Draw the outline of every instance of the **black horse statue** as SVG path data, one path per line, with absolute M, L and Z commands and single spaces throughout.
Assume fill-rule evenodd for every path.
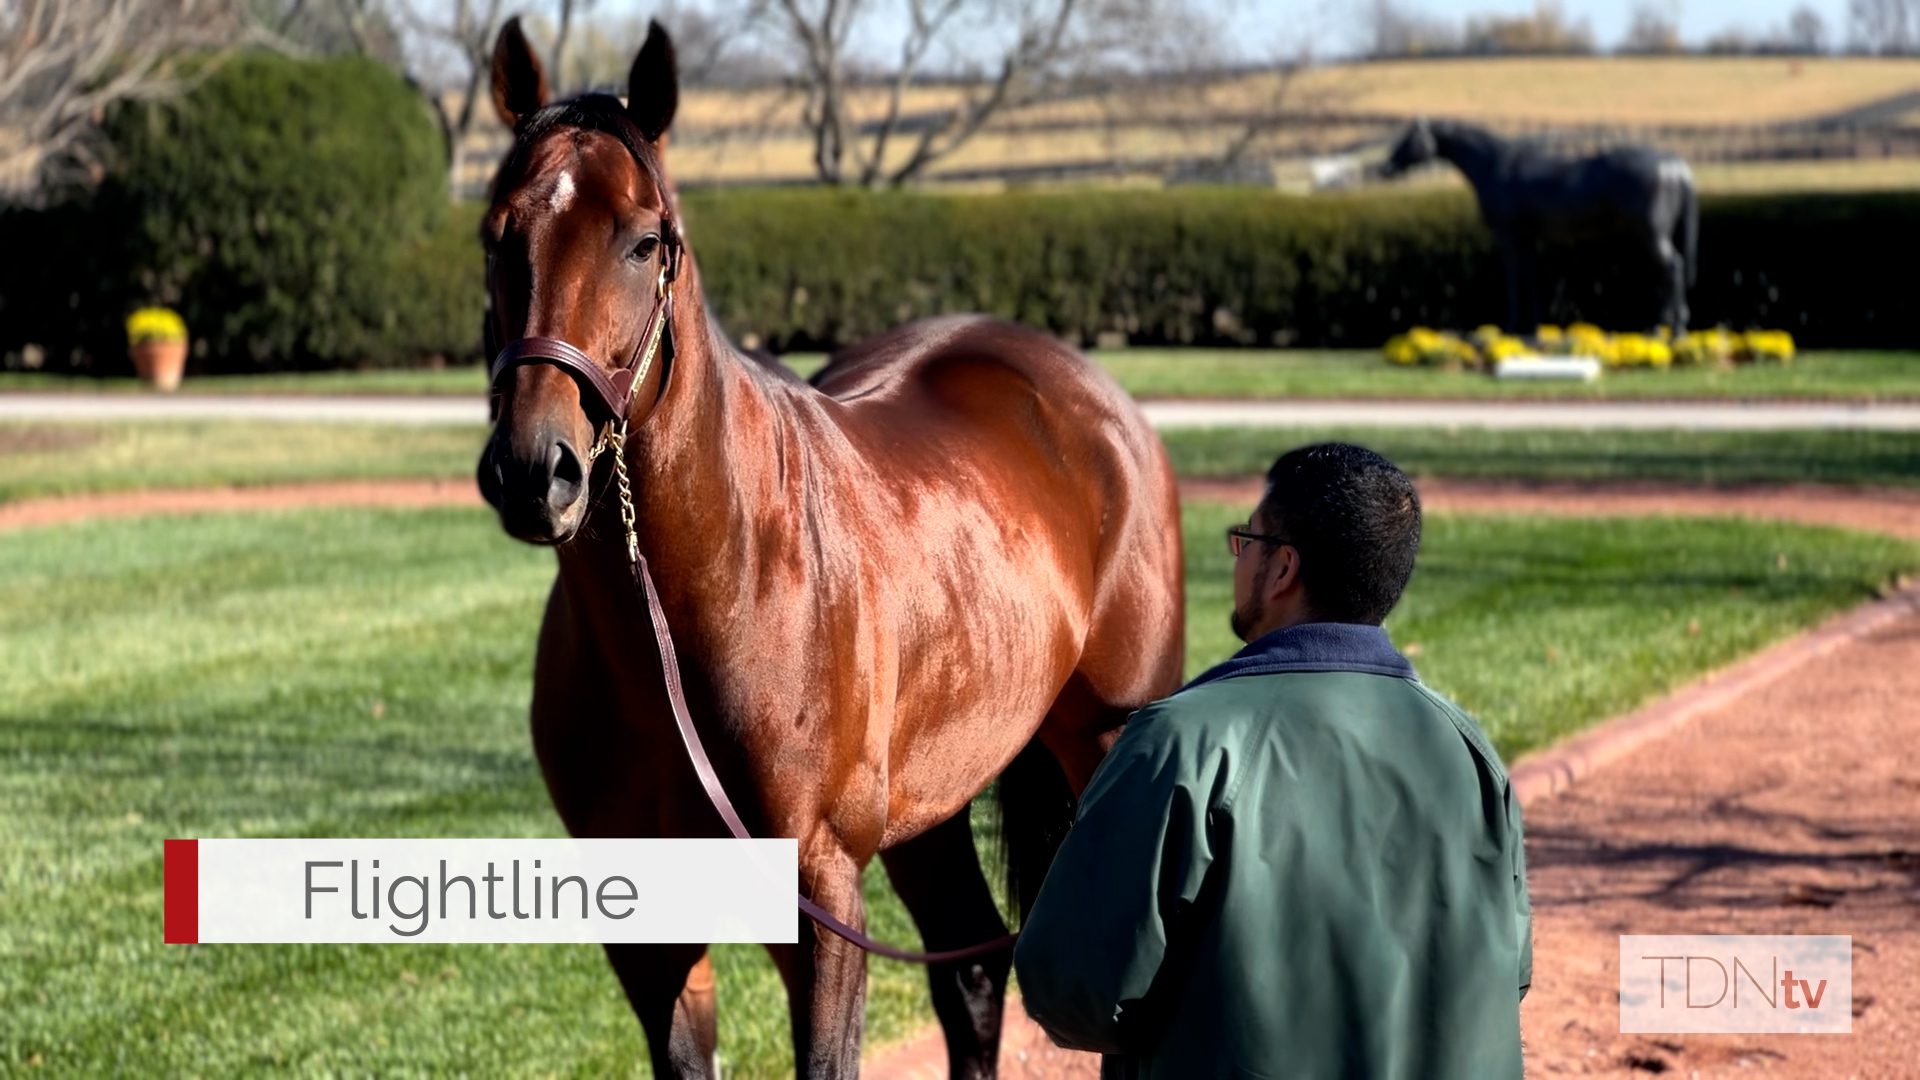
M 1541 323 L 1540 266 L 1542 247 L 1625 241 L 1646 256 L 1646 265 L 1657 270 L 1658 324 L 1683 332 L 1689 316 L 1685 295 L 1696 274 L 1698 215 L 1691 170 L 1679 156 L 1647 147 L 1623 147 L 1580 159 L 1560 156 L 1535 143 L 1511 141 L 1470 125 L 1416 120 L 1399 140 L 1380 173 L 1391 178 L 1437 158 L 1451 162 L 1468 178 L 1505 264 L 1508 290 L 1507 330 L 1523 334 Z

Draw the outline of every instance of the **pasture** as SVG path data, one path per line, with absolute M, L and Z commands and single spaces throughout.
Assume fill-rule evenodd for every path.
M 1380 451 L 1416 477 L 1540 481 L 1643 481 L 1706 485 L 1820 483 L 1908 488 L 1920 483 L 1920 433 L 1864 430 L 1812 430 L 1779 432 L 1516 430 L 1328 427 L 1180 429 L 1163 432 L 1177 473 L 1185 477 L 1232 478 L 1259 475 L 1284 448 L 1331 438 L 1357 442 Z M 179 421 L 124 424 L 72 423 L 23 424 L 0 427 L 0 503 L 35 497 L 163 488 L 389 479 L 470 480 L 485 433 L 478 427 L 277 424 L 237 421 Z
M 1594 56 L 1415 59 L 1322 65 L 1308 69 L 1283 86 L 1273 72 L 1109 87 L 1103 93 L 1042 100 L 992 117 L 977 137 L 932 170 L 935 180 L 1104 163 L 1110 176 L 1150 175 L 1160 161 L 1215 157 L 1248 132 L 1248 118 L 1278 111 L 1367 117 L 1432 115 L 1501 126 L 1722 127 L 1734 130 L 1831 118 L 1896 98 L 1920 82 L 1920 59 L 1876 57 Z M 811 179 L 813 149 L 801 123 L 802 97 L 784 89 L 697 88 L 684 93 L 674 156 L 676 175 L 691 184 L 747 184 Z M 1716 165 L 1700 175 L 1704 190 L 1842 190 L 1899 185 L 1915 175 L 1912 163 L 1862 160 L 1784 166 L 1774 163 Z M 1300 127 L 1270 126 L 1256 134 L 1258 151 L 1282 157 L 1329 153 L 1384 134 L 1374 124 L 1351 122 Z M 932 83 L 909 88 L 900 106 L 907 117 L 952 108 L 979 88 Z M 856 87 L 842 106 L 858 123 L 878 120 L 888 108 L 886 86 Z M 488 122 L 476 136 L 468 185 L 481 185 L 505 137 Z M 897 165 L 911 152 L 911 140 L 895 140 L 887 159 Z
M 1610 371 L 1596 382 L 1500 381 L 1479 373 L 1390 365 L 1373 349 L 1281 349 L 1129 348 L 1087 350 L 1135 398 L 1333 399 L 1400 398 L 1486 400 L 1920 400 L 1920 354 L 1907 351 L 1830 350 L 1803 353 L 1790 364 Z M 182 391 L 195 394 L 426 394 L 485 395 L 485 371 L 476 364 L 436 369 L 354 370 L 189 377 Z M 98 378 L 0 371 L 0 392 L 128 393 L 141 391 L 141 384 L 131 376 Z M 819 353 L 783 356 L 783 363 L 808 376 L 825 361 Z
M 0 533 L 0 810 L 13 836 L 0 861 L 0 1071 L 105 1072 L 465 1072 L 580 1075 L 633 1072 L 642 1054 L 640 1034 L 595 947 L 163 947 L 160 943 L 160 839 L 169 836 L 556 836 L 525 733 L 531 645 L 553 557 L 505 539 L 484 510 L 427 511 L 320 511 L 122 521 Z M 1435 517 L 1411 591 L 1388 627 L 1430 681 L 1477 710 L 1502 753 L 1513 755 L 1618 712 L 1867 596 L 1893 575 L 1920 565 L 1920 545 L 1824 529 L 1738 522 Z M 719 950 L 722 1053 L 733 1076 L 770 1077 L 790 1071 L 784 1004 L 764 953 L 741 946 Z M 1227 654 L 1228 559 L 1219 534 L 1245 507 L 1188 507 L 1189 674 Z M 868 1046 L 903 1036 L 929 1021 L 918 969 L 874 961 Z M 867 881 L 873 928 L 889 939 L 913 941 L 911 925 L 875 873 Z

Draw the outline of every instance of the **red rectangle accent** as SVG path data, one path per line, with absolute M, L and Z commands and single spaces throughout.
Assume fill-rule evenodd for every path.
M 164 942 L 168 944 L 191 944 L 199 941 L 198 880 L 198 862 L 197 839 L 165 839 L 163 853 L 164 875 Z

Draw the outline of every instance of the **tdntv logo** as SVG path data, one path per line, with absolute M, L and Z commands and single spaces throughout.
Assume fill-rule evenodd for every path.
M 1620 1030 L 1625 1033 L 1850 1033 L 1852 1017 L 1851 938 L 1847 936 L 1668 935 L 1624 935 L 1620 937 Z

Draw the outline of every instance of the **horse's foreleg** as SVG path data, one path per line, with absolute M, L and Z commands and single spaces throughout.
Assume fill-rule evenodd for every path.
M 961 948 L 999 938 L 1007 929 L 995 904 L 973 842 L 969 811 L 965 810 L 923 834 L 882 853 L 881 857 L 893 886 L 912 915 L 928 950 Z M 947 1046 L 951 1078 L 989 1078 L 996 1075 L 1006 985 L 1011 964 L 1010 949 L 973 959 L 928 966 L 932 1000 Z
M 802 1077 L 827 1079 L 858 1076 L 866 990 L 865 953 L 836 935 L 803 919 L 798 946 L 768 946 L 787 987 L 797 1074 Z M 811 849 L 803 841 L 801 857 L 801 878 L 809 898 L 854 928 L 865 930 L 865 913 L 860 887 L 860 867 L 850 855 L 836 848 L 829 852 Z
M 1533 312 L 1534 306 L 1533 258 L 1529 245 L 1514 238 L 1504 237 L 1498 239 L 1497 246 L 1501 253 L 1506 275 L 1508 308 L 1506 323 L 1507 332 L 1515 334 L 1531 333 L 1538 324 Z
M 657 1077 L 692 1078 L 717 1077 L 717 1026 L 713 975 L 704 945 L 665 945 L 609 944 L 605 951 L 647 1036 L 653 1073 Z

